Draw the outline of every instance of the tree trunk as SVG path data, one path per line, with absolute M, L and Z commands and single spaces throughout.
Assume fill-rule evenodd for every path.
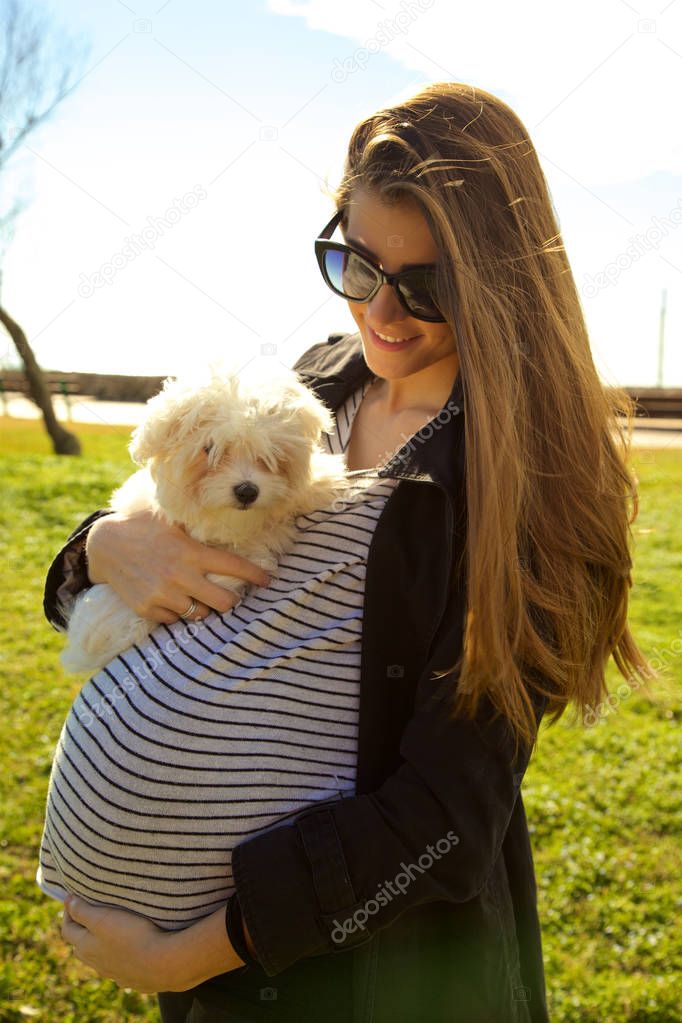
M 51 439 L 55 454 L 81 455 L 81 446 L 76 436 L 66 429 L 58 422 L 54 411 L 50 394 L 41 369 L 23 330 L 9 315 L 0 304 L 0 321 L 12 338 L 22 361 L 31 398 L 42 412 L 45 427 Z

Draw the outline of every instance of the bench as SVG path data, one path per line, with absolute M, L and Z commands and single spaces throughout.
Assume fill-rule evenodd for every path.
M 48 372 L 42 374 L 48 390 L 51 395 L 61 395 L 67 410 L 67 420 L 72 421 L 71 396 L 80 393 L 80 385 L 69 375 Z M 4 415 L 9 415 L 8 395 L 12 392 L 32 397 L 25 374 L 21 371 L 5 370 L 0 376 L 0 400 L 2 404 Z
M 682 388 L 674 388 L 644 387 L 639 388 L 633 387 L 624 388 L 637 403 L 636 417 L 644 416 L 655 418 L 669 418 L 682 419 Z

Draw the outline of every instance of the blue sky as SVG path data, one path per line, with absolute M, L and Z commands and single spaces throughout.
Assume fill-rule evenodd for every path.
M 464 4 L 441 0 L 260 0 L 250 4 L 212 0 L 95 0 L 87 5 L 61 0 L 47 8 L 65 32 L 90 40 L 81 83 L 49 122 L 20 148 L 4 181 L 3 202 L 22 195 L 27 202 L 4 260 L 3 303 L 27 331 L 45 367 L 129 373 L 174 373 L 220 354 L 266 359 L 259 346 L 269 344 L 284 365 L 333 331 L 355 329 L 345 302 L 325 289 L 314 258 L 313 240 L 333 211 L 323 187 L 337 183 L 351 130 L 361 118 L 430 81 L 467 81 L 501 97 L 518 112 L 538 150 L 584 307 L 597 367 L 606 383 L 655 384 L 661 293 L 667 289 L 665 384 L 682 386 L 682 140 L 678 108 L 682 87 L 682 0 L 606 0 L 548 4 L 539 0 Z M 11 347 L 3 337 L 0 357 L 12 362 Z

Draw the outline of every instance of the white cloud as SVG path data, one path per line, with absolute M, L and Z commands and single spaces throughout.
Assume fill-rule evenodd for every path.
M 458 80 L 477 85 L 506 101 L 519 114 L 537 148 L 585 185 L 634 180 L 658 170 L 682 172 L 682 146 L 673 98 L 680 95 L 682 83 L 682 3 L 674 1 L 663 8 L 652 0 L 638 0 L 637 10 L 626 0 L 611 0 L 596 5 L 590 0 L 575 0 L 570 5 L 528 0 L 514 4 L 490 0 L 474 4 L 448 3 L 443 0 L 404 0 L 381 4 L 359 0 L 341 5 L 331 0 L 269 0 L 271 12 L 305 19 L 308 28 L 345 37 L 363 51 L 362 58 L 368 65 L 382 33 L 390 39 L 376 48 L 428 80 Z M 349 45 L 347 60 L 355 56 Z
M 357 122 L 382 106 L 398 103 L 429 81 L 463 80 L 496 94 L 518 112 L 536 145 L 558 214 L 599 364 L 622 380 L 646 383 L 655 369 L 660 289 L 669 287 L 667 383 L 682 381 L 682 351 L 672 345 L 682 329 L 682 230 L 673 224 L 659 241 L 622 265 L 631 240 L 679 205 L 682 181 L 672 175 L 682 161 L 676 104 L 682 72 L 681 0 L 652 15 L 654 32 L 637 32 L 648 13 L 639 0 L 603 0 L 594 10 L 581 0 L 570 7 L 519 0 L 512 8 L 485 1 L 475 8 L 445 0 L 365 0 L 343 4 L 271 0 L 268 13 L 259 5 L 246 6 L 238 26 L 217 0 L 213 19 L 189 19 L 181 5 L 167 5 L 154 23 L 154 34 L 130 34 L 119 47 L 125 6 L 97 8 L 101 60 L 54 122 L 33 139 L 16 182 L 2 178 L 8 195 L 34 193 L 4 262 L 3 297 L 48 368 L 167 373 L 226 350 L 257 356 L 261 343 L 276 345 L 276 357 L 286 364 L 329 332 L 356 327 L 346 304 L 326 289 L 315 264 L 312 241 L 331 213 L 321 179 L 337 184 L 350 134 Z M 127 237 L 140 231 L 199 183 L 207 196 L 130 259 L 121 261 Z M 584 283 L 617 265 L 617 278 L 591 295 Z M 85 298 L 82 283 L 104 268 L 110 279 Z

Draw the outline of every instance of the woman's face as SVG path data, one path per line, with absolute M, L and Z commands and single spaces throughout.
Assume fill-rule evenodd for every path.
M 457 351 L 453 329 L 446 323 L 435 323 L 417 319 L 409 314 L 402 305 L 394 287 L 384 284 L 369 302 L 348 302 L 349 308 L 361 335 L 365 360 L 375 375 L 387 379 L 409 377 Z M 344 235 L 346 244 L 357 247 L 387 273 L 397 273 L 411 264 L 437 263 L 439 259 L 439 251 L 422 211 L 412 202 L 393 206 L 385 205 L 373 193 L 359 188 L 353 194 L 348 210 L 348 223 Z M 415 338 L 408 346 L 379 347 L 373 331 L 392 338 Z

